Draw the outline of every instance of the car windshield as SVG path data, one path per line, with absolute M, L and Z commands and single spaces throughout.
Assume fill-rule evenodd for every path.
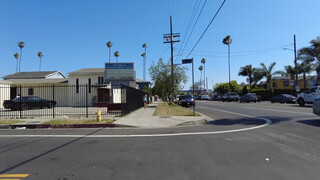
M 179 99 L 189 99 L 194 98 L 190 95 L 183 95 L 185 96 L 180 96 Z

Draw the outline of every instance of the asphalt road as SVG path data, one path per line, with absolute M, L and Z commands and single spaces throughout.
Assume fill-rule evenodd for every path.
M 271 179 L 310 180 L 319 179 L 320 175 L 320 121 L 318 116 L 313 115 L 311 107 L 300 107 L 296 105 L 284 104 L 256 103 L 202 102 L 198 101 L 196 110 L 214 120 L 205 125 L 157 129 L 81 129 L 39 130 L 0 130 L 0 180 L 2 179 L 1 174 L 12 174 L 17 177 L 20 173 L 20 179 L 45 180 L 104 179 L 217 179 Z

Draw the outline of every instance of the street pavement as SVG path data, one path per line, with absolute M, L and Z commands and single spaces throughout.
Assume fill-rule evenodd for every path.
M 163 128 L 120 128 L 37 130 L 0 130 L 0 179 L 2 174 L 25 174 L 29 176 L 18 179 L 47 179 L 52 180 L 97 179 L 217 179 L 256 179 L 267 180 L 271 179 L 310 180 L 319 179 L 320 157 L 320 126 L 319 117 L 312 114 L 312 107 L 300 107 L 288 104 L 254 103 L 239 103 L 198 101 L 196 110 L 214 120 L 204 125 Z

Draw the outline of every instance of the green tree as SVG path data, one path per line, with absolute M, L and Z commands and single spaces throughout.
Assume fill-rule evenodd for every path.
M 39 71 L 41 71 L 41 60 L 43 56 L 42 52 L 41 51 L 37 53 L 39 54 L 37 54 L 40 59 Z
M 238 76 L 243 76 L 248 77 L 249 81 L 250 89 L 251 92 L 252 90 L 252 84 L 254 81 L 254 72 L 257 70 L 254 68 L 252 68 L 252 65 L 247 65 L 245 66 L 240 68 L 240 70 L 238 74 Z
M 19 54 L 17 53 L 15 53 L 14 56 L 17 62 L 16 67 L 16 74 L 18 71 L 18 62 Z
M 215 85 L 214 92 L 221 94 L 223 94 L 227 92 L 233 91 L 238 93 L 242 91 L 242 87 L 236 82 L 238 81 L 232 81 L 229 83 L 218 83 Z
M 149 70 L 150 77 L 153 82 L 154 86 L 154 95 L 158 95 L 161 99 L 167 102 L 169 101 L 170 97 L 170 96 L 174 96 L 178 94 L 182 88 L 182 83 L 186 83 L 188 78 L 186 74 L 186 72 L 187 68 L 185 67 L 174 66 L 174 78 L 175 80 L 174 87 L 170 86 L 174 83 L 171 82 L 171 66 L 170 61 L 166 62 L 166 63 L 160 58 L 156 65 L 154 62 L 150 67 Z
M 276 62 L 272 62 L 274 63 L 271 63 L 269 67 L 268 66 L 268 69 L 264 63 L 260 63 L 260 65 L 263 67 L 258 70 L 259 75 L 258 76 L 263 78 L 264 77 L 266 78 L 267 82 L 267 88 L 270 89 L 270 83 L 273 76 L 277 74 L 281 74 L 283 72 L 281 71 L 272 72 L 274 71 L 274 68 L 276 64 Z
M 223 40 L 222 42 L 224 42 L 222 43 L 228 46 L 228 62 L 229 76 L 229 84 L 231 82 L 230 71 L 230 44 L 232 43 L 232 39 L 231 39 L 230 35 L 227 35 Z
M 112 45 L 111 41 L 108 41 L 107 44 L 106 44 L 109 49 L 109 64 L 111 61 L 111 49 Z
M 20 56 L 19 67 L 19 71 L 20 73 L 21 65 L 22 51 L 22 47 L 23 49 L 25 45 L 23 41 L 19 42 L 18 41 L 18 45 L 20 49 Z
M 314 69 L 313 64 L 309 61 L 305 61 L 300 64 L 298 62 L 298 71 L 303 74 L 304 88 L 305 90 L 307 85 L 306 74 L 307 74 L 311 73 Z
M 118 51 L 117 50 L 114 54 L 114 55 L 116 58 L 116 62 L 118 62 L 118 57 L 120 56 Z

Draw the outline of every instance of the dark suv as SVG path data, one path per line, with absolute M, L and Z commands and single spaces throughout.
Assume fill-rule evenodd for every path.
M 228 92 L 223 95 L 222 96 L 222 101 L 227 101 L 231 102 L 232 101 L 237 101 L 235 102 L 239 101 L 240 98 L 238 94 L 234 92 Z
M 185 106 L 186 107 L 195 105 L 195 103 L 194 99 L 192 95 L 181 95 L 179 98 L 178 104 L 182 106 Z

